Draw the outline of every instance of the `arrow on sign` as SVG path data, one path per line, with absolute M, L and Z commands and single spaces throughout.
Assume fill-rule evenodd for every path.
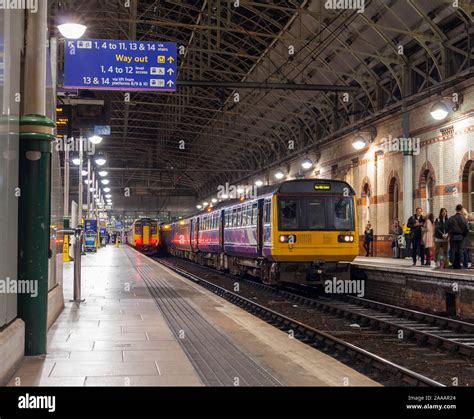
M 175 60 L 174 59 L 173 57 L 169 57 L 168 59 L 169 63 L 171 63 Z
M 170 68 L 170 69 L 167 70 L 168 74 L 171 75 L 174 73 L 174 70 Z
M 173 81 L 169 80 L 167 83 L 170 88 L 174 83 Z

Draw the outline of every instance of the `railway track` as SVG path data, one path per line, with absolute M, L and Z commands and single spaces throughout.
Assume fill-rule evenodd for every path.
M 216 284 L 197 275 L 189 272 L 162 259 L 155 259 L 162 265 L 195 282 L 272 325 L 291 334 L 297 339 L 313 347 L 334 357 L 348 365 L 365 373 L 369 370 L 375 371 L 376 375 L 385 379 L 390 375 L 391 381 L 411 386 L 420 386 L 443 387 L 445 386 L 441 383 L 370 352 L 336 337 L 326 332 L 319 330 L 262 305 Z M 311 302 L 309 298 L 284 291 L 280 291 L 268 286 L 251 281 L 245 280 L 266 291 L 283 294 L 299 302 Z M 228 274 L 224 274 L 235 282 L 236 278 Z

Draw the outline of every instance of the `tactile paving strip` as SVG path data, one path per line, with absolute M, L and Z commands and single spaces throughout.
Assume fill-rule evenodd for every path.
M 198 310 L 184 297 L 160 277 L 155 267 L 134 258 L 133 262 L 138 272 L 142 277 L 155 301 L 175 336 L 197 371 L 203 383 L 208 386 L 279 386 L 283 385 L 272 374 L 257 363 L 251 356 L 240 349 L 221 331 L 200 314 Z

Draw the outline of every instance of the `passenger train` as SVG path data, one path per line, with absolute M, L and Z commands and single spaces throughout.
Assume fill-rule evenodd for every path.
M 160 244 L 159 235 L 158 221 L 147 218 L 141 218 L 134 221 L 133 223 L 127 231 L 127 244 L 145 254 L 150 255 L 157 253 L 157 250 Z
M 273 285 L 283 282 L 303 284 L 320 284 L 328 278 L 349 279 L 350 264 L 358 254 L 359 250 L 355 192 L 348 183 L 336 180 L 290 180 L 259 189 L 255 198 L 226 201 L 195 215 L 170 224 L 161 225 L 162 240 L 170 254 L 237 275 L 249 274 L 260 279 L 264 283 Z

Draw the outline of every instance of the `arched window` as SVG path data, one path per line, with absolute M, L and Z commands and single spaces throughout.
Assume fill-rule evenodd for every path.
M 427 171 L 424 176 L 426 180 L 425 186 L 426 206 L 426 214 L 428 214 L 434 212 L 434 180 L 430 171 Z
M 394 219 L 400 219 L 399 204 L 400 197 L 399 188 L 399 183 L 396 177 L 393 177 L 390 182 L 389 189 L 389 220 L 390 226 Z
M 371 221 L 370 209 L 371 203 L 371 194 L 370 187 L 368 183 L 365 183 L 363 188 L 362 205 L 361 211 L 362 213 L 362 224 L 361 226 L 362 230 L 365 229 L 366 224 L 370 221 Z
M 465 205 L 466 209 L 470 212 L 474 212 L 474 160 L 470 160 L 467 164 L 466 166 L 467 182 L 467 195 L 466 199 L 467 201 L 467 205 Z

